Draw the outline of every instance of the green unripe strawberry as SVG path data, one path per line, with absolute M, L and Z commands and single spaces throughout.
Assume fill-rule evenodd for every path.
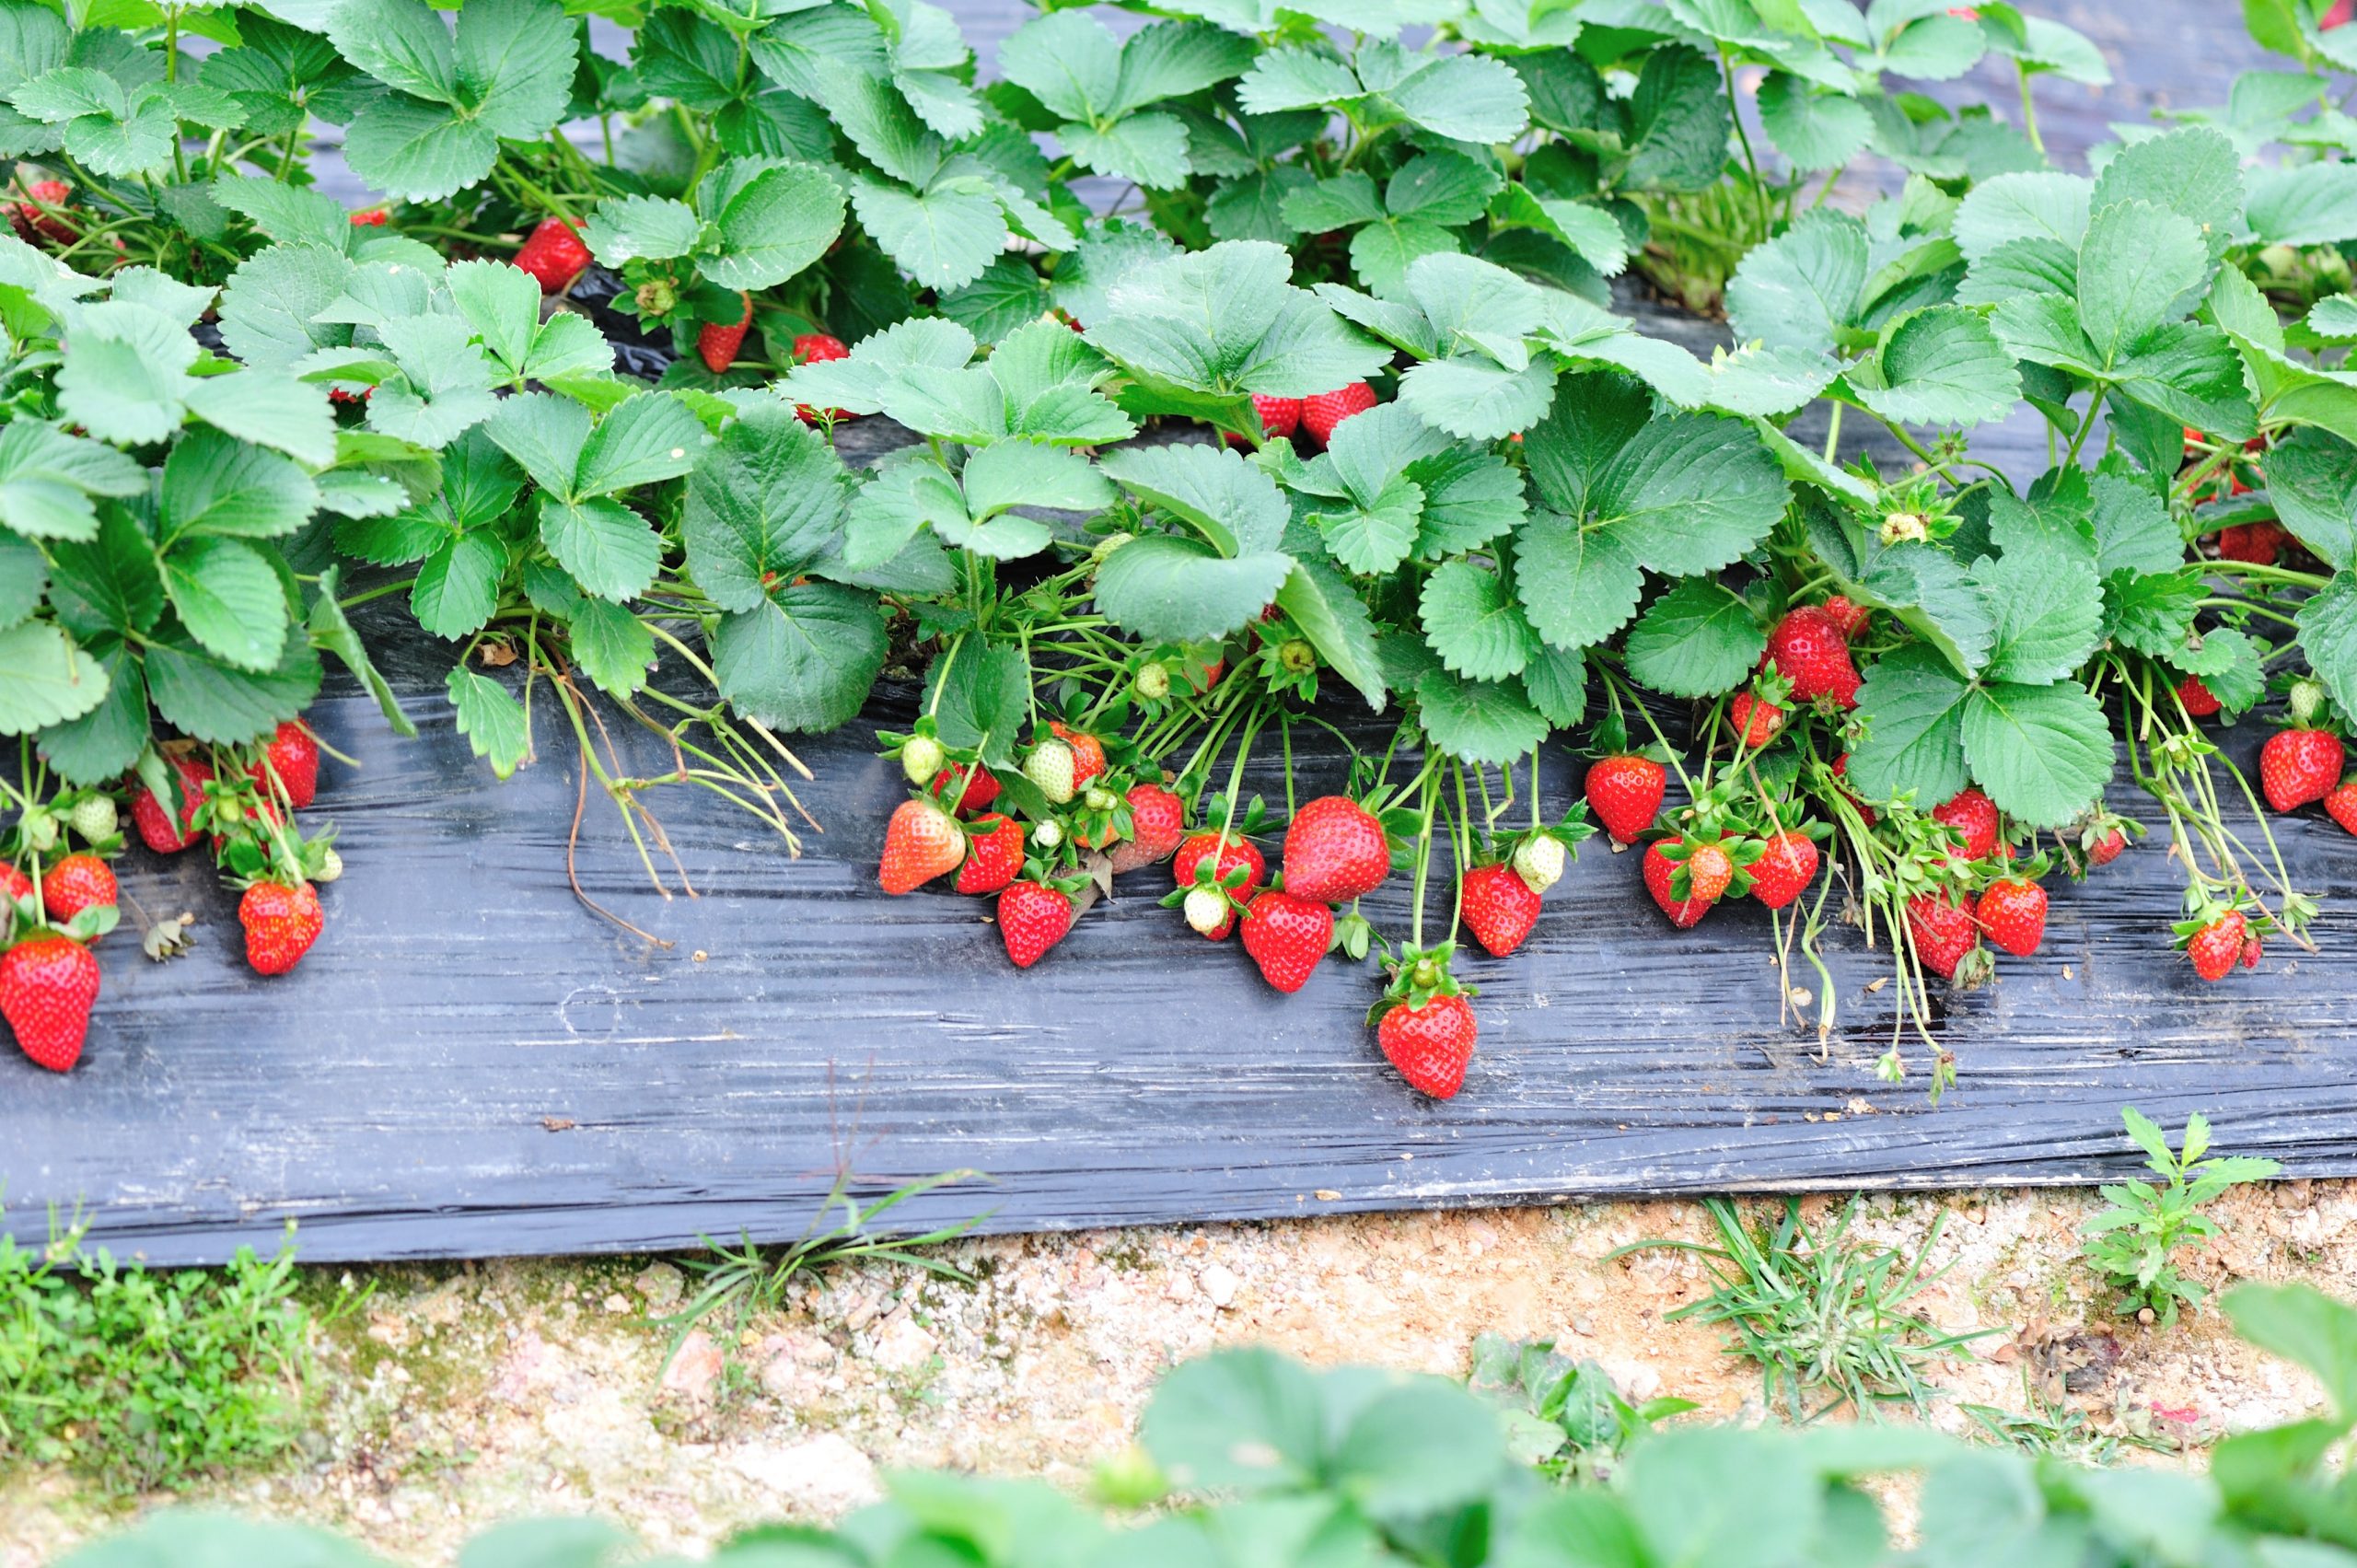
M 1534 892 L 1543 893 L 1562 878 L 1565 870 L 1566 852 L 1562 843 L 1555 838 L 1541 835 L 1527 839 L 1516 846 L 1512 858 L 1514 869 Z
M 1062 843 L 1064 830 L 1057 821 L 1050 820 L 1038 824 L 1033 830 L 1031 835 L 1032 842 L 1044 849 L 1053 849 Z
M 945 749 L 937 740 L 920 734 L 911 738 L 901 746 L 900 759 L 905 775 L 911 784 L 923 786 L 937 774 L 946 761 Z
M 1061 739 L 1050 739 L 1035 747 L 1023 762 L 1023 772 L 1054 805 L 1064 805 L 1073 799 L 1076 790 L 1076 758 L 1071 746 Z
M 326 846 L 321 849 L 319 867 L 310 879 L 322 883 L 331 883 L 340 878 L 343 870 L 343 864 L 338 852 L 331 846 Z
M 112 837 L 119 831 L 120 822 L 116 805 L 112 798 L 102 795 L 93 795 L 79 800 L 68 812 L 68 821 L 74 831 L 87 842 L 96 843 Z
M 2293 726 L 2302 728 L 2314 727 L 2322 718 L 2328 691 L 2322 681 L 2310 678 L 2303 678 L 2293 682 L 2287 692 L 2287 711 Z
M 1170 677 L 1167 668 L 1158 661 L 1144 665 L 1136 673 L 1132 687 L 1140 699 L 1151 702 L 1161 701 L 1168 696 L 1170 689 Z

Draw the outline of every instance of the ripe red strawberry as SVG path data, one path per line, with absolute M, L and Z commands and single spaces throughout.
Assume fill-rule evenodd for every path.
M 2086 853 L 2091 866 L 2106 865 L 2118 858 L 2127 849 L 2127 837 L 2122 830 L 2113 829 L 2097 841 Z
M 1329 796 L 1303 804 L 1287 829 L 1283 854 L 1284 887 L 1295 896 L 1330 904 L 1345 903 L 1371 891 L 1384 880 L 1390 870 L 1390 851 L 1382 824 L 1356 802 L 1341 796 Z
M 1003 816 L 994 814 L 980 819 L 976 825 L 989 828 L 988 832 L 969 837 L 966 858 L 958 874 L 954 888 L 959 894 L 981 895 L 998 891 L 1011 884 L 1021 871 L 1026 853 L 1025 834 L 1019 823 Z
M 1771 910 L 1780 910 L 1789 904 L 1812 884 L 1819 865 L 1820 853 L 1815 842 L 1801 833 L 1785 830 L 1769 836 L 1760 857 L 1751 865 L 1752 896 Z
M 1976 912 L 1977 922 L 1996 946 L 2020 958 L 2035 955 L 2043 941 L 2048 908 L 2048 895 L 2036 882 L 2009 877 L 1991 884 L 1980 895 Z
M 1106 772 L 1107 761 L 1101 740 L 1095 736 L 1073 728 L 1060 722 L 1051 722 L 1051 732 L 1070 747 L 1074 755 L 1073 787 L 1075 793 L 1086 789 L 1092 782 Z
M 12 204 L 11 221 L 19 237 L 30 244 L 44 237 L 61 245 L 70 245 L 81 237 L 78 226 L 52 212 L 44 212 L 42 207 L 54 208 L 64 206 L 71 199 L 72 188 L 62 180 L 47 180 L 34 181 L 25 188 L 29 200 Z
M 1907 921 L 1922 967 L 1944 979 L 1953 980 L 1963 958 L 1978 943 L 1978 929 L 1972 912 L 1948 895 L 1935 896 L 1925 894 L 1910 899 L 1906 907 Z
M 1687 860 L 1691 896 L 1714 903 L 1725 893 L 1733 879 L 1734 866 L 1724 849 L 1715 842 L 1701 842 L 1692 845 Z
M 2220 559 L 2263 565 L 2273 564 L 2290 534 L 2281 522 L 2271 519 L 2264 519 L 2252 523 L 2229 526 L 2219 531 L 2217 552 Z
M 1384 1055 L 1412 1088 L 1436 1099 L 1447 1099 L 1458 1092 L 1477 1040 L 1478 1024 L 1469 1002 L 1458 993 L 1432 996 L 1421 1008 L 1402 1003 L 1385 1012 L 1378 1024 L 1377 1040 Z
M 349 215 L 349 222 L 352 226 L 358 227 L 364 226 L 379 227 L 385 226 L 389 219 L 386 209 L 378 207 L 352 212 Z
M 1000 893 L 996 917 L 1004 949 L 1016 968 L 1030 968 L 1070 931 L 1075 912 L 1071 900 L 1064 893 L 1034 881 L 1016 881 Z
M 2247 918 L 2239 912 L 2228 912 L 2193 934 L 2188 940 L 2186 950 L 2199 978 L 2213 983 L 2227 975 L 2241 959 L 2248 933 Z
M 1541 912 L 1542 899 L 1508 863 L 1479 866 L 1465 874 L 1461 881 L 1462 919 L 1482 947 L 1494 957 L 1505 957 L 1515 951 L 1529 935 Z
M 2198 676 L 2187 675 L 2176 687 L 2176 695 L 2187 713 L 2196 718 L 2212 716 L 2221 711 L 2223 703 Z
M 2242 968 L 2256 969 L 2263 957 L 2263 942 L 2256 934 L 2246 936 L 2239 961 Z
M 325 920 L 316 891 L 308 883 L 293 886 L 265 881 L 251 884 L 242 896 L 238 913 L 244 931 L 248 963 L 259 973 L 269 977 L 287 972 L 306 955 L 322 930 Z
M 1729 713 L 1732 723 L 1744 746 L 1754 750 L 1763 749 L 1771 742 L 1783 727 L 1788 714 L 1783 708 L 1757 697 L 1749 691 L 1736 693 L 1730 704 Z
M 180 807 L 177 824 L 152 789 L 143 788 L 133 803 L 134 823 L 148 848 L 159 854 L 176 853 L 194 842 L 194 819 L 204 799 L 204 785 L 215 777 L 209 764 L 186 757 L 167 757 L 167 761 L 174 770 Z
M 34 893 L 34 883 L 29 877 L 12 863 L 0 860 L 0 932 L 5 932 L 7 924 L 7 912 L 6 905 L 20 899 L 29 898 Z
M 1115 846 L 1110 855 L 1112 872 L 1119 874 L 1155 864 L 1171 855 L 1184 837 L 1184 806 L 1178 795 L 1156 784 L 1143 782 L 1132 785 L 1126 796 L 1132 817 L 1132 838 Z
M 1821 607 L 1826 615 L 1841 633 L 1845 640 L 1853 642 L 1871 621 L 1871 610 L 1837 594 L 1826 599 Z
M 1662 764 L 1647 757 L 1631 754 L 1600 758 L 1587 769 L 1584 788 L 1585 799 L 1600 822 L 1617 843 L 1631 844 L 1654 825 L 1666 793 L 1666 772 Z
M 71 920 L 85 909 L 113 904 L 118 901 L 117 879 L 105 861 L 93 854 L 78 854 L 61 858 L 44 875 L 41 884 L 41 900 L 50 920 L 60 924 Z
M 800 364 L 842 360 L 849 357 L 850 350 L 841 340 L 821 331 L 798 335 L 793 341 L 794 363 Z M 819 423 L 820 415 L 809 406 L 797 404 L 795 412 L 804 424 L 814 425 Z M 828 412 L 833 420 L 840 421 L 855 417 L 847 411 L 835 409 Z
M 1241 942 L 1267 981 L 1280 993 L 1297 993 L 1307 981 L 1331 944 L 1336 920 L 1329 906 L 1278 889 L 1267 889 L 1253 897 L 1242 918 Z
M 1968 786 L 1931 813 L 1933 819 L 1954 830 L 1961 842 L 1963 854 L 1969 860 L 1988 859 L 1996 854 L 1999 828 L 1999 812 L 1991 800 L 1977 787 Z
M 2281 730 L 2265 743 L 2260 755 L 2260 775 L 2263 793 L 2271 809 L 2284 813 L 2324 798 L 2340 781 L 2345 757 L 2342 741 L 2329 732 L 2313 729 Z
M 70 1070 L 79 1059 L 100 981 L 99 965 L 86 947 L 61 934 L 46 931 L 19 943 L 0 957 L 0 1012 L 14 1031 L 20 1048 L 38 1065 L 58 1074 Z
M 270 770 L 275 772 L 293 807 L 308 808 L 315 798 L 320 755 L 317 740 L 301 722 L 281 722 L 265 749 Z M 259 760 L 248 770 L 266 796 L 272 793 L 263 763 Z
M 1346 420 L 1376 405 L 1378 400 L 1372 387 L 1361 380 L 1333 390 L 1313 395 L 1301 401 L 1300 427 L 1321 446 L 1329 444 L 1335 427 Z
M 888 819 L 879 869 L 879 885 L 890 895 L 903 895 L 927 881 L 958 868 L 967 856 L 967 837 L 952 817 L 938 806 L 929 801 L 912 799 L 902 802 Z
M 970 815 L 987 807 L 997 798 L 1002 787 L 994 774 L 979 764 L 972 764 L 970 777 L 967 764 L 948 763 L 932 777 L 928 789 L 937 802 L 947 799 L 952 790 L 958 790 L 956 804 L 950 808 L 960 815 Z
M 2325 808 L 2333 819 L 2352 834 L 2357 834 L 2357 774 L 2342 780 L 2324 799 Z
M 1301 424 L 1305 410 L 1304 400 L 1276 397 L 1254 393 L 1251 401 L 1266 435 L 1271 441 L 1290 437 Z
M 1241 866 L 1246 876 L 1230 892 L 1236 901 L 1248 904 L 1266 878 L 1265 861 L 1259 849 L 1248 840 L 1231 834 L 1225 847 L 1219 847 L 1219 833 L 1205 830 L 1186 837 L 1175 853 L 1172 861 L 1175 886 L 1185 889 L 1196 887 L 1198 865 L 1218 847 L 1218 856 L 1213 866 L 1215 877 L 1224 878 Z M 1234 927 L 1235 912 L 1232 906 L 1212 930 L 1197 929 L 1210 940 L 1223 940 Z
M 734 322 L 705 321 L 700 325 L 697 341 L 698 355 L 714 376 L 725 374 L 735 361 L 749 330 L 752 313 L 749 294 L 740 290 L 741 316 Z
M 1667 855 L 1668 841 L 1657 841 L 1647 848 L 1643 862 L 1643 878 L 1652 897 L 1675 926 L 1680 929 L 1690 928 L 1708 913 L 1715 900 L 1693 897 L 1681 900 L 1673 894 L 1672 880 L 1679 864 Z
M 1802 605 L 1787 611 L 1770 633 L 1761 668 L 1771 663 L 1793 684 L 1794 699 L 1805 703 L 1827 697 L 1842 708 L 1855 707 L 1855 695 L 1861 682 L 1840 627 L 1822 607 Z
M 592 261 L 592 256 L 575 227 L 562 217 L 551 216 L 542 220 L 531 232 L 513 260 L 513 264 L 537 279 L 544 294 L 563 294 Z

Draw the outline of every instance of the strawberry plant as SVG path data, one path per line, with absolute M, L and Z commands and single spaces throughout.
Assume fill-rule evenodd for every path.
M 557 0 L 342 0 L 82 15 L 0 0 L 0 150 L 20 160 L 0 242 L 0 734 L 28 738 L 14 803 L 27 823 L 107 797 L 164 854 L 203 837 L 247 903 L 256 967 L 283 968 L 322 931 L 334 848 L 298 828 L 317 762 L 273 756 L 336 655 L 406 729 L 348 614 L 448 645 L 445 694 L 472 749 L 505 777 L 560 736 L 668 894 L 656 784 L 707 789 L 801 848 L 792 735 L 850 721 L 889 670 L 923 683 L 882 744 L 910 782 L 878 869 L 885 894 L 941 884 L 993 900 L 1011 961 L 1046 965 L 1119 878 L 1170 863 L 1167 901 L 1205 936 L 1237 935 L 1277 990 L 1335 984 L 1369 958 L 1389 973 L 1369 1028 L 1421 1086 L 1456 1092 L 1479 1034 L 1474 967 L 1543 944 L 1546 895 L 1595 816 L 1674 926 L 1754 899 L 1768 909 L 1786 1007 L 1829 1040 L 1837 930 L 1890 955 L 1888 1078 L 1927 1045 L 1933 1094 L 1955 1074 L 1933 1028 L 1941 993 L 2039 958 L 2060 877 L 2091 875 L 2146 830 L 2108 801 L 2123 757 L 2186 882 L 2182 906 L 2153 916 L 2200 981 L 2258 964 L 2318 918 L 2268 819 L 2313 807 L 2357 821 L 2340 774 L 2357 692 L 2357 401 L 2345 17 L 2310 0 L 2252 8 L 2254 33 L 2297 63 L 2061 168 L 2038 129 L 2038 79 L 2105 80 L 2085 39 L 2010 5 L 1633 3 L 1601 16 L 1444 3 L 1413 49 L 1391 15 L 1176 0 L 1136 27 L 1051 7 L 978 62 L 947 13 L 921 0 L 625 6 L 619 55 Z M 1707 361 L 1639 328 L 1612 283 L 1632 270 L 1662 296 L 1728 319 L 1733 343 Z M 2041 472 L 2001 469 L 1974 434 L 2027 407 L 2050 433 Z M 1999 59 L 2019 104 L 1944 109 L 1921 91 Z M 1538 807 L 1565 738 L 1586 759 L 1583 810 L 1550 823 Z M 2285 717 L 2251 777 L 2217 731 L 2281 702 Z M 366 198 L 348 207 L 313 170 L 322 122 Z M 1334 777 L 1296 779 L 1297 740 L 1329 750 L 1356 710 Z M 1868 154 L 1898 174 L 1852 203 L 1828 197 Z M 847 463 L 840 436 L 888 420 L 885 457 Z M 1253 761 L 1284 763 L 1283 802 L 1244 789 Z M 54 926 L 38 886 L 25 935 Z

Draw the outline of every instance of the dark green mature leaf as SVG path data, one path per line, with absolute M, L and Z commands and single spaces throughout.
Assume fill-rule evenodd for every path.
M 104 701 L 75 718 L 40 730 L 35 740 L 41 757 L 71 784 L 101 784 L 119 778 L 132 767 L 152 738 L 147 691 L 141 666 L 122 644 L 108 639 L 86 648 L 104 669 L 107 684 Z
M 730 424 L 690 478 L 681 525 L 690 571 L 708 598 L 725 610 L 746 611 L 757 608 L 771 583 L 791 578 L 830 546 L 839 528 L 843 505 L 842 468 L 825 437 L 800 423 L 787 404 L 753 404 Z
M 1291 575 L 1293 557 L 1276 550 L 1254 550 L 1235 558 L 1223 557 L 1208 542 L 1171 536 L 1151 536 L 1132 540 L 1108 556 L 1097 573 L 1096 604 L 1110 621 L 1144 639 L 1188 642 L 1211 640 L 1236 632 L 1259 615 Z
M 842 231 L 845 212 L 844 192 L 822 168 L 771 158 L 741 158 L 725 161 L 697 193 L 703 217 L 718 231 L 720 253 L 699 258 L 698 269 L 703 277 L 726 289 L 756 290 L 784 282 L 819 259 Z
M 1740 557 L 1766 536 L 1788 505 L 1792 492 L 1781 468 L 1747 421 L 1703 414 L 1678 413 L 1653 419 L 1616 453 L 1598 476 L 1593 508 L 1646 568 L 1678 576 L 1716 572 Z
M 2056 549 L 2009 548 L 2002 559 L 1978 563 L 1973 571 L 1974 583 L 1994 613 L 1994 637 L 1985 673 L 1991 679 L 2038 684 L 2059 679 L 2076 670 L 2100 642 L 2103 607 L 2093 564 Z
M 2203 234 L 2193 221 L 2165 208 L 2138 200 L 2096 209 L 2082 244 L 2077 273 L 2077 299 L 2080 323 L 2103 366 L 2111 367 L 2128 355 L 2131 347 L 2165 321 L 2182 314 L 2179 303 L 2204 280 L 2210 258 Z
M 88 652 L 71 642 L 60 628 L 46 621 L 24 621 L 0 632 L 0 734 L 23 734 L 80 717 L 95 709 L 107 697 L 107 671 Z
M 1470 680 L 1436 668 L 1425 672 L 1415 686 L 1420 717 L 1426 734 L 1435 748 L 1463 761 L 1503 767 L 1530 753 L 1547 737 L 1549 721 L 1533 707 L 1518 683 Z
M 460 15 L 454 33 L 422 0 L 343 0 L 327 19 L 328 33 L 344 57 L 394 90 L 364 105 L 345 136 L 344 152 L 354 169 L 377 189 L 419 202 L 441 199 L 486 176 L 496 158 L 500 138 L 535 139 L 555 127 L 565 108 L 577 63 L 576 36 L 555 0 L 475 0 Z
M 146 647 L 145 664 L 149 693 L 163 718 L 184 734 L 213 744 L 243 744 L 273 732 L 277 725 L 299 716 L 316 697 L 323 676 L 319 657 L 306 638 L 288 637 L 275 667 L 260 671 L 237 668 L 188 642 L 176 639 L 151 641 Z
M 2282 522 L 2311 551 L 2339 571 L 2357 563 L 2357 446 L 2324 430 L 2302 427 L 2279 440 L 2267 459 L 2268 494 Z
M 1346 580 L 1321 563 L 1297 559 L 1291 573 L 1277 593 L 1275 603 L 1317 649 L 1321 659 L 1360 692 L 1374 712 L 1383 711 L 1387 691 L 1372 617 Z
M 811 582 L 775 589 L 757 609 L 724 616 L 712 633 L 713 666 L 721 693 L 745 715 L 774 728 L 814 733 L 832 729 L 853 716 L 865 701 L 888 648 L 884 620 L 874 594 L 831 583 Z
M 1367 377 L 1388 363 L 1392 351 L 1345 323 L 1320 299 L 1290 285 L 1292 260 L 1281 247 L 1241 240 L 1136 268 L 1107 290 L 1107 318 L 1087 322 L 1086 338 L 1117 361 L 1162 382 L 1197 392 L 1307 396 Z
M 1629 157 L 1620 181 L 1631 190 L 1701 191 L 1717 182 L 1725 167 L 1731 122 L 1716 64 L 1698 50 L 1679 45 L 1655 50 L 1647 55 L 1630 101 Z
M 2299 644 L 2313 670 L 2328 684 L 2335 701 L 2347 712 L 2357 712 L 2357 577 L 2345 568 L 2338 571 L 2326 587 L 2305 602 L 2296 613 Z
M 1852 749 L 1846 777 L 1866 798 L 1879 800 L 1909 795 L 1923 806 L 1945 801 L 1970 782 L 1966 768 L 1963 737 L 1964 714 L 1972 688 L 1932 647 L 1902 646 L 1873 664 L 1858 694 L 1858 705 L 1868 727 L 1865 738 Z
M 510 777 L 531 749 L 528 717 L 523 705 L 495 679 L 459 665 L 451 669 L 444 687 L 455 711 L 456 728 L 468 738 L 474 755 L 489 761 L 497 778 Z
M 1749 607 L 1733 591 L 1715 580 L 1694 579 L 1682 583 L 1653 603 L 1628 635 L 1625 651 L 1631 676 L 1649 687 L 1671 696 L 1694 698 L 1715 695 L 1743 683 L 1765 652 L 1766 638 Z
M 2001 810 L 2026 825 L 2051 829 L 2068 823 L 2097 800 L 2115 768 L 2115 745 L 2101 704 L 2075 681 L 2065 679 L 2048 684 L 1993 683 L 1974 689 L 1961 720 L 1963 744 L 1972 772 Z
M 1516 585 L 1526 616 L 1542 641 L 1558 648 L 1575 649 L 1597 644 L 1620 629 L 1635 612 L 1644 577 L 1636 558 L 1616 529 L 1583 529 L 1576 518 L 1548 511 L 1534 511 L 1516 531 Z
M 1817 354 L 1833 353 L 1838 330 L 1852 323 L 1868 273 L 1868 238 L 1864 223 L 1852 215 L 1826 208 L 1811 209 L 1785 233 L 1747 252 L 1726 287 L 1726 309 L 1740 340 L 1758 340 L 1770 346 Z
M 1967 426 L 2008 416 L 2020 398 L 2021 381 L 2014 360 L 1978 313 L 1957 307 L 1942 306 L 1909 313 L 1886 325 L 1873 365 L 1880 385 L 1863 385 L 1859 373 L 1852 370 L 1849 381 L 1860 403 L 1894 423 Z
M 265 555 L 241 539 L 195 538 L 178 545 L 164 557 L 162 567 L 167 596 L 192 636 L 208 651 L 229 664 L 250 670 L 265 670 L 276 666 L 286 639 L 288 612 L 279 575 Z
M 1520 673 L 1537 646 L 1535 634 L 1516 606 L 1507 584 L 1498 573 L 1467 559 L 1446 562 L 1424 581 L 1418 606 L 1427 642 L 1449 670 L 1474 679 L 1496 680 Z

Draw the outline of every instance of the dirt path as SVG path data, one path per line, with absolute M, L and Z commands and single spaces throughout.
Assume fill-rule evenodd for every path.
M 788 1310 L 750 1322 L 732 1348 L 700 1336 L 665 1370 L 668 1334 L 646 1324 L 674 1306 L 686 1281 L 669 1262 L 558 1261 L 378 1270 L 366 1308 L 322 1337 L 322 1407 L 300 1454 L 265 1477 L 199 1489 L 201 1503 L 344 1527 L 400 1563 L 447 1565 L 467 1534 L 510 1516 L 593 1510 L 630 1523 L 658 1548 L 696 1550 L 741 1524 L 781 1516 L 828 1517 L 875 1495 L 879 1468 L 936 1466 L 1075 1481 L 1128 1441 L 1138 1409 L 1164 1367 L 1218 1343 L 1262 1341 L 1320 1364 L 1356 1360 L 1461 1375 L 1476 1332 L 1555 1338 L 1606 1365 L 1630 1395 L 1682 1394 L 1714 1418 L 1760 1417 L 1760 1381 L 1706 1329 L 1664 1318 L 1708 1288 L 1698 1259 L 1663 1251 L 1605 1261 L 1615 1248 L 1651 1236 L 1706 1240 L 1708 1219 L 1694 1204 L 1616 1204 L 981 1240 L 950 1248 L 972 1285 L 873 1267 L 841 1271 L 791 1293 Z M 2288 1419 L 2315 1397 L 2304 1377 L 2242 1348 L 2208 1312 L 2172 1330 L 2109 1323 L 2092 1280 L 2068 1260 L 2093 1193 L 2038 1191 L 1875 1200 L 1861 1223 L 1872 1238 L 1910 1247 L 1944 1214 L 1927 1314 L 1948 1329 L 1996 1328 L 1973 1363 L 1944 1370 L 1940 1424 L 1964 1430 L 1963 1401 L 2025 1410 L 2025 1373 L 2035 1374 L 2099 1431 L 2155 1438 L 2192 1451 L 2220 1433 Z M 2232 1195 L 2219 1207 L 2227 1235 L 2191 1272 L 2206 1283 L 2297 1278 L 2357 1295 L 2357 1186 L 2295 1183 Z M 107 1528 L 123 1514 L 57 1473 L 19 1473 L 0 1487 L 0 1568 L 38 1568 L 68 1543 Z

